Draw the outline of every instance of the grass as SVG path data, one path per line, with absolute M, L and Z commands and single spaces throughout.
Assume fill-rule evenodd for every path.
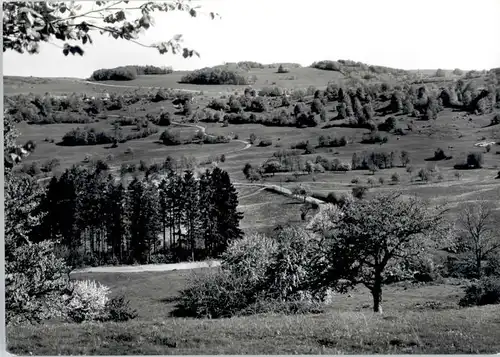
M 173 305 L 172 299 L 182 287 L 189 272 L 183 271 L 161 273 L 149 272 L 122 274 L 95 273 L 79 274 L 75 278 L 95 279 L 111 287 L 114 293 L 125 293 L 134 308 L 138 309 L 139 316 L 136 320 L 124 323 L 85 324 L 49 323 L 38 326 L 23 326 L 8 328 L 7 337 L 9 352 L 17 354 L 55 355 L 84 354 L 112 355 L 153 354 L 280 354 L 399 353 L 496 353 L 500 348 L 499 305 L 459 309 L 457 303 L 462 294 L 460 285 L 440 284 L 415 286 L 408 284 L 393 285 L 384 289 L 384 315 L 380 316 L 371 312 L 371 297 L 366 289 L 359 288 L 347 295 L 338 295 L 324 313 L 293 316 L 267 314 L 216 320 L 201 320 L 168 317 Z

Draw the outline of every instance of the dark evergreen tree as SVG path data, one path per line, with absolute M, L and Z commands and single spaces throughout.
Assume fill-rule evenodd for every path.
M 231 182 L 228 173 L 217 167 L 212 171 L 211 178 L 211 184 L 213 192 L 213 197 L 212 217 L 217 225 L 213 231 L 212 239 L 215 242 L 213 252 L 214 256 L 218 256 L 224 252 L 231 242 L 242 237 L 243 233 L 239 227 L 240 221 L 243 217 L 242 213 L 237 211 L 238 201 L 236 190 Z
M 188 169 L 185 173 L 183 183 L 183 196 L 184 200 L 183 205 L 184 208 L 183 213 L 183 225 L 186 230 L 186 241 L 189 246 L 189 249 L 191 253 L 191 257 L 193 261 L 195 260 L 196 248 L 196 243 L 200 236 L 201 231 L 200 222 L 199 195 L 198 183 L 194 176 L 193 172 Z

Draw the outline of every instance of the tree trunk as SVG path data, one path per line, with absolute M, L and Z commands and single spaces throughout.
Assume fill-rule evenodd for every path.
M 476 258 L 476 272 L 478 280 L 480 277 L 481 279 L 482 272 L 482 268 L 481 259 L 478 255 Z
M 376 313 L 382 313 L 382 305 L 381 307 L 382 299 L 382 283 L 381 285 L 382 280 L 380 276 L 377 276 L 375 279 L 374 285 L 371 291 L 373 299 L 373 311 Z

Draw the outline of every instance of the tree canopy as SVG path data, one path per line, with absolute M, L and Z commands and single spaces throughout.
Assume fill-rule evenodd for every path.
M 65 41 L 62 51 L 65 56 L 69 54 L 85 54 L 83 49 L 79 44 L 84 45 L 93 44 L 93 36 L 107 34 L 115 39 L 123 39 L 137 44 L 144 47 L 155 48 L 162 54 L 170 52 L 174 54 L 181 53 L 186 58 L 195 55 L 199 57 L 199 53 L 191 49 L 182 46 L 182 35 L 178 34 L 169 40 L 151 44 L 145 44 L 138 41 L 139 35 L 154 25 L 153 12 L 162 12 L 181 11 L 186 12 L 192 17 L 196 17 L 199 11 L 200 6 L 189 6 L 190 0 L 177 0 L 168 2 L 145 2 L 139 5 L 135 2 L 123 1 L 100 1 L 92 2 L 92 7 L 74 2 L 3 2 L 3 51 L 11 50 L 21 53 L 27 52 L 31 54 L 39 53 L 41 42 L 51 42 L 55 39 Z M 210 11 L 209 16 L 213 19 L 220 16 L 216 13 Z

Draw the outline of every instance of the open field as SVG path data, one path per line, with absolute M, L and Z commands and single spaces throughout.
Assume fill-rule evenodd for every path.
M 243 85 L 239 86 L 233 85 L 197 85 L 178 83 L 187 72 L 178 71 L 168 75 L 154 75 L 140 76 L 136 79 L 131 81 L 111 81 L 90 83 L 77 79 L 11 77 L 4 78 L 4 94 L 17 94 L 28 93 L 43 94 L 49 91 L 54 94 L 63 93 L 81 92 L 92 94 L 107 92 L 116 92 L 121 93 L 142 88 L 170 88 L 194 91 L 202 91 L 208 94 L 213 95 L 242 91 L 249 86 Z M 337 81 L 343 79 L 343 75 L 337 72 L 327 72 L 311 68 L 302 68 L 292 69 L 290 73 L 282 74 L 276 73 L 276 67 L 247 71 L 248 76 L 257 75 L 257 81 L 252 87 L 260 88 L 275 85 L 290 89 L 301 88 L 305 89 L 310 86 L 325 87 L 329 81 Z
M 138 318 L 132 322 L 120 323 L 55 324 L 49 323 L 33 327 L 16 327 L 9 329 L 7 338 L 10 352 L 23 355 L 32 354 L 42 355 L 97 354 L 104 355 L 123 354 L 296 354 L 383 353 L 405 354 L 410 353 L 497 353 L 500 349 L 499 306 L 459 309 L 456 304 L 461 295 L 460 284 L 435 284 L 424 286 L 395 285 L 387 288 L 384 294 L 384 315 L 376 315 L 371 312 L 371 297 L 365 289 L 357 289 L 348 295 L 339 295 L 323 313 L 307 315 L 288 316 L 268 314 L 225 319 L 203 320 L 173 318 L 169 315 L 175 304 L 174 300 L 191 271 L 171 272 L 112 273 L 77 274 L 76 279 L 94 279 L 111 287 L 114 294 L 125 293 L 131 305 L 138 310 Z

